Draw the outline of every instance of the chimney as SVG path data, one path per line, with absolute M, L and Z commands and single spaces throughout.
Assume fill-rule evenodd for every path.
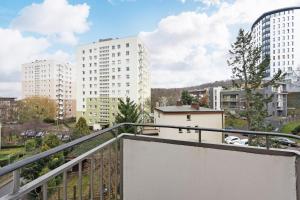
M 198 110 L 199 110 L 199 103 L 192 103 L 191 106 L 191 108 Z
M 177 102 L 176 100 L 176 106 L 182 106 L 182 102 L 178 100 Z

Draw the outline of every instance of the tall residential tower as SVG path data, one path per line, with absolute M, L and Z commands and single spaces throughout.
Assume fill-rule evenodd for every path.
M 96 130 L 114 123 L 114 119 L 118 112 L 118 99 L 120 98 L 124 99 L 128 97 L 143 108 L 146 100 L 150 98 L 150 90 L 148 66 L 147 51 L 142 42 L 136 37 L 128 37 L 130 38 L 116 39 L 103 39 L 93 43 L 84 45 L 78 47 L 76 55 L 77 61 L 77 118 L 82 117 L 86 119 L 89 126 L 93 126 Z
M 37 60 L 33 62 L 27 63 L 22 65 L 22 98 L 37 96 L 47 97 L 56 101 L 57 103 L 57 118 L 61 119 L 75 116 L 75 96 L 73 80 L 72 79 L 73 75 L 71 66 L 67 63 L 51 60 Z
M 262 55 L 263 57 L 267 55 L 270 57 L 270 67 L 267 76 L 272 77 L 280 69 L 285 73 L 287 73 L 286 79 L 288 83 L 300 81 L 299 79 L 300 77 L 300 7 L 288 7 L 264 13 L 256 20 L 252 26 L 252 34 L 254 43 L 258 46 L 262 46 Z

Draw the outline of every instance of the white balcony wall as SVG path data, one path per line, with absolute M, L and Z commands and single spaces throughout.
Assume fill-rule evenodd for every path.
M 124 200 L 201 200 L 290 200 L 296 200 L 296 156 L 289 156 L 265 154 L 261 152 L 260 154 L 240 151 L 217 149 L 165 143 L 124 139 L 124 148 L 123 157 L 124 165 L 123 172 L 124 174 L 123 181 Z M 232 147 L 235 149 L 243 147 Z

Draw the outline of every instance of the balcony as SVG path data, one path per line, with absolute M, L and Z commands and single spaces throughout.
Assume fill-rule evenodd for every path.
M 300 199 L 299 162 L 299 152 L 291 150 L 282 150 L 270 148 L 270 138 L 284 136 L 300 140 L 299 136 L 276 133 L 202 128 L 159 125 L 147 125 L 126 123 L 102 130 L 25 159 L 4 167 L 0 169 L 0 177 L 13 172 L 13 181 L 11 192 L 0 199 L 28 199 L 28 194 L 36 188 L 38 192 L 36 199 L 109 199 L 142 200 L 180 200 L 184 199 L 225 200 L 293 200 Z M 57 168 L 50 171 L 36 179 L 23 185 L 21 183 L 20 171 L 26 166 L 55 154 L 88 142 L 95 141 L 107 133 L 112 134 L 111 138 L 93 146 L 85 152 L 71 159 Z M 212 132 L 258 135 L 266 138 L 266 147 L 247 147 L 222 144 L 202 143 L 201 132 Z M 179 129 L 197 130 L 199 135 L 197 142 L 175 140 L 140 134 L 143 127 L 174 128 L 174 134 L 178 134 Z M 117 134 L 122 127 L 134 127 L 135 134 L 122 133 Z M 55 188 L 51 187 L 51 181 L 56 177 L 61 177 L 61 185 Z

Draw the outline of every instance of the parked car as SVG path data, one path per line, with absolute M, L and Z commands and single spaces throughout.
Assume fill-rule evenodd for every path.
M 236 142 L 240 142 L 240 138 L 235 136 L 229 136 L 225 138 L 225 142 L 228 144 L 234 144 Z
M 237 141 L 233 143 L 235 145 L 248 146 L 248 139 L 242 139 L 239 141 Z
M 296 147 L 297 145 L 298 144 L 294 141 L 288 138 L 280 137 L 276 138 L 273 138 L 273 141 L 278 142 L 280 144 L 290 146 Z
M 43 131 L 38 131 L 40 132 L 37 132 L 35 136 L 38 137 L 42 137 L 47 133 Z

